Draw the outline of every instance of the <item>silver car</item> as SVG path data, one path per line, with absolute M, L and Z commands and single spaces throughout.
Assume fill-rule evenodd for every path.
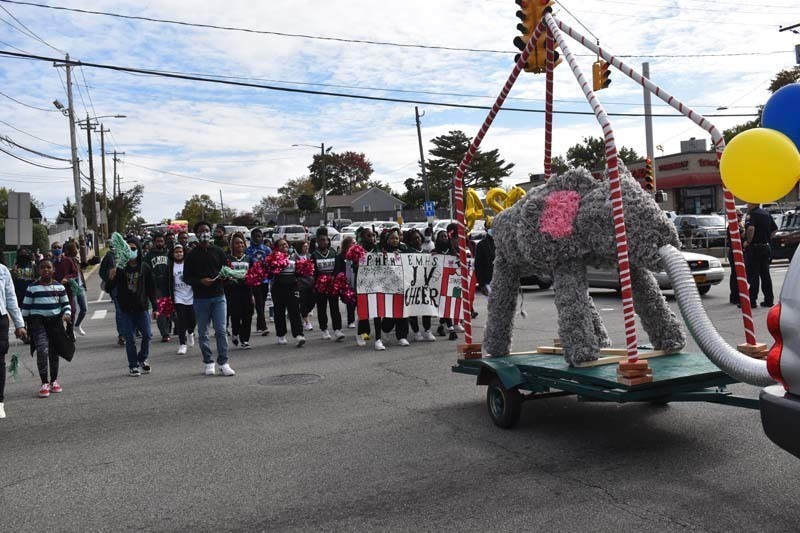
M 715 257 L 703 254 L 681 251 L 687 261 L 692 272 L 700 294 L 706 294 L 710 289 L 712 285 L 716 285 L 723 281 L 725 273 L 720 260 Z M 617 270 L 602 270 L 589 267 L 587 272 L 589 287 L 596 288 L 607 288 L 621 290 Z M 661 271 L 654 274 L 661 290 L 672 290 L 671 281 L 665 272 Z

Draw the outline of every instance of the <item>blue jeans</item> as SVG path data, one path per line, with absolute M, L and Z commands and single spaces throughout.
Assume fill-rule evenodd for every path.
M 221 295 L 211 298 L 194 298 L 194 309 L 198 330 L 200 347 L 204 363 L 209 364 L 213 363 L 212 353 L 209 341 L 208 331 L 209 323 L 213 321 L 217 350 L 217 364 L 222 365 L 226 364 L 228 360 L 228 343 L 226 333 L 227 308 L 225 297 Z
M 79 295 L 75 295 L 76 306 L 79 310 L 76 318 L 74 322 L 74 327 L 78 328 L 86 316 L 88 308 L 87 303 L 86 289 L 84 287 L 84 291 Z
M 151 336 L 150 317 L 148 311 L 138 311 L 128 312 L 124 311 L 120 314 L 123 322 L 125 345 L 128 360 L 129 368 L 137 368 L 140 363 L 148 359 Z M 141 343 L 141 348 L 137 355 L 135 339 L 135 334 L 137 330 L 141 332 L 142 336 Z

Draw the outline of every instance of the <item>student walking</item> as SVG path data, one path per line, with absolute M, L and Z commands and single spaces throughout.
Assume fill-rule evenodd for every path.
M 208 326 L 213 322 L 217 351 L 217 365 L 224 376 L 234 376 L 235 373 L 228 362 L 228 345 L 226 333 L 227 306 L 224 294 L 224 281 L 220 277 L 220 271 L 227 261 L 224 251 L 211 243 L 211 227 L 209 223 L 201 221 L 195 224 L 194 231 L 198 238 L 198 246 L 186 255 L 184 270 L 184 279 L 193 289 L 195 315 L 197 322 L 200 346 L 203 358 L 205 375 L 215 375 L 216 371 L 208 336 Z
M 86 334 L 81 325 L 87 314 L 88 308 L 85 278 L 80 266 L 78 247 L 74 241 L 70 241 L 64 247 L 64 255 L 68 258 L 73 261 L 78 275 L 75 278 L 75 287 L 73 291 L 71 302 L 71 306 L 77 313 L 71 325 L 73 329 L 77 329 L 80 336 L 85 336 Z
M 59 365 L 59 355 L 66 352 L 66 343 L 70 343 L 62 326 L 62 321 L 68 324 L 71 320 L 71 306 L 65 287 L 53 279 L 53 265 L 49 260 L 39 262 L 39 279 L 28 287 L 22 305 L 22 315 L 27 318 L 33 343 L 37 353 L 37 366 L 42 383 L 39 392 L 39 397 L 46 398 L 52 393 L 61 393 L 63 389 L 58 381 Z M 73 344 L 70 354 L 75 349 Z
M 355 242 L 354 237 L 347 237 L 342 240 L 340 251 L 336 258 L 336 272 L 344 272 L 349 285 L 355 289 L 355 276 L 352 261 L 345 258 L 348 250 Z M 355 303 L 348 302 L 346 304 L 346 316 L 348 329 L 353 329 L 356 327 L 355 320 Z
M 414 341 L 424 341 L 432 342 L 437 340 L 431 331 L 432 316 L 421 316 L 422 329 L 420 329 L 420 317 L 414 316 L 408 318 L 410 329 L 414 332 Z M 423 237 L 421 232 L 416 229 L 412 229 L 407 232 L 405 239 L 405 243 L 409 253 L 423 253 Z
M 73 294 L 69 284 L 69 279 L 76 279 L 79 274 L 79 269 L 75 261 L 68 257 L 64 253 L 64 247 L 57 241 L 51 244 L 52 263 L 54 270 L 54 278 L 65 287 L 72 306 L 72 315 L 77 311 L 73 301 Z M 67 336 L 74 341 L 74 334 L 72 324 L 67 324 Z M 67 245 L 77 248 L 77 244 L 70 240 Z
M 244 279 L 235 279 L 226 281 L 225 293 L 231 321 L 232 343 L 236 346 L 240 344 L 242 349 L 250 349 L 250 335 L 254 310 L 253 295 L 253 289 L 245 283 Z M 231 236 L 231 252 L 227 257 L 228 266 L 234 270 L 246 272 L 250 267 L 252 260 L 245 252 L 245 239 L 243 233 L 237 232 Z
M 102 281 L 102 289 L 110 295 L 115 308 L 115 323 L 118 340 L 118 345 L 125 346 L 124 325 L 122 319 L 122 312 L 119 306 L 117 294 L 117 289 L 110 281 L 109 276 L 110 270 L 114 268 L 115 262 L 114 250 L 109 241 L 109 248 L 101 263 L 99 269 L 99 275 Z
M 11 273 L 4 264 L 0 263 L 0 419 L 5 418 L 4 393 L 6 370 L 6 363 L 5 358 L 9 349 L 9 327 L 13 322 L 16 338 L 26 339 L 27 333 L 22 314 L 19 308 Z
M 153 246 L 144 258 L 144 261 L 151 267 L 154 277 L 156 292 L 156 300 L 160 299 L 169 295 L 169 281 L 170 277 L 169 262 L 169 249 L 167 248 L 164 234 L 159 232 L 154 235 L 153 242 Z M 171 317 L 164 315 L 158 315 L 157 324 L 162 342 L 169 342 L 172 328 Z
M 177 331 L 179 338 L 179 347 L 177 351 L 177 355 L 183 355 L 187 353 L 187 346 L 194 346 L 195 316 L 193 306 L 193 289 L 184 279 L 184 269 L 185 251 L 183 245 L 178 243 L 173 246 L 170 268 L 172 275 L 170 280 L 169 291 L 174 303 Z
M 331 339 L 331 334 L 328 328 L 327 308 L 329 307 L 333 329 L 333 333 L 338 343 L 346 337 L 341 331 L 342 325 L 342 319 L 339 307 L 339 297 L 334 294 L 315 293 L 319 325 L 322 332 L 322 339 Z M 330 247 L 330 240 L 326 231 L 318 231 L 316 248 L 312 255 L 315 265 L 315 277 L 328 276 L 332 280 L 338 272 L 336 268 L 337 264 L 336 254 Z
M 141 246 L 139 239 L 133 235 L 126 240 L 134 255 L 122 269 L 112 268 L 109 272 L 109 283 L 117 289 L 117 294 L 124 330 L 125 344 L 130 376 L 135 377 L 150 373 L 151 367 L 149 360 L 149 349 L 152 336 L 150 322 L 149 309 L 152 305 L 154 320 L 158 317 L 155 285 L 151 267 L 142 259 Z M 141 348 L 137 351 L 136 344 L 136 331 L 141 332 Z
M 357 238 L 358 242 L 364 249 L 365 253 L 377 253 L 380 251 L 375 242 L 375 237 L 372 229 L 366 227 L 361 227 L 357 233 Z M 369 319 L 363 320 L 359 319 L 356 340 L 357 346 L 365 346 L 370 334 L 370 324 Z M 373 321 L 375 332 L 375 341 L 374 346 L 375 350 L 381 351 L 385 350 L 381 337 L 381 318 L 374 318 Z M 353 263 L 354 277 L 354 288 L 356 285 L 358 270 L 358 265 Z
M 306 341 L 303 333 L 303 327 L 300 310 L 300 295 L 297 276 L 295 270 L 295 259 L 289 255 L 288 265 L 280 272 L 272 277 L 270 290 L 274 306 L 274 320 L 278 344 L 288 344 L 285 337 L 287 332 L 286 317 L 288 312 L 292 336 L 293 335 L 298 347 L 302 347 Z M 279 239 L 275 244 L 276 250 L 288 255 L 289 251 L 288 242 L 284 239 Z
M 310 331 L 314 329 L 308 317 L 314 308 L 315 304 L 314 286 L 315 276 L 306 276 L 297 274 L 297 279 L 298 289 L 300 297 L 300 310 L 304 331 Z M 292 256 L 293 261 L 304 260 L 311 260 L 309 253 L 309 244 L 306 240 L 299 244 L 297 251 Z
M 389 333 L 394 329 L 399 346 L 404 347 L 410 346 L 407 338 L 409 330 L 409 318 L 382 318 L 375 320 L 380 322 L 380 330 L 384 333 Z M 381 235 L 380 244 L 381 251 L 385 254 L 395 254 L 408 253 L 408 248 L 401 241 L 399 228 L 395 228 L 384 231 Z M 376 331 L 379 327 L 377 321 L 376 323 Z M 376 339 L 376 346 L 378 341 Z
M 269 281 L 265 279 L 261 285 L 252 288 L 256 315 L 256 332 L 264 337 L 270 334 L 266 318 L 265 307 L 269 290 Z M 263 234 L 260 229 L 256 228 L 251 231 L 251 244 L 246 248 L 245 253 L 250 259 L 252 263 L 261 263 L 271 253 L 271 249 L 263 241 Z

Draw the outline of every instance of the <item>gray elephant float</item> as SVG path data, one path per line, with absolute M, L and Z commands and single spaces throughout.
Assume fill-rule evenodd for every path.
M 608 180 L 596 180 L 586 169 L 578 168 L 552 178 L 545 184 L 533 189 L 520 201 L 494 218 L 493 225 L 496 253 L 484 343 L 486 353 L 497 358 L 509 354 L 520 276 L 547 275 L 553 278 L 560 336 L 566 361 L 571 364 L 597 359 L 600 348 L 611 346 L 608 334 L 588 292 L 587 266 L 614 269 L 617 264 L 616 245 Z M 648 195 L 622 166 L 620 170 L 635 310 L 654 348 L 659 350 L 678 351 L 685 346 L 686 339 L 680 322 L 668 306 L 652 274 L 662 266 L 659 248 L 668 245 L 679 246 L 679 239 L 675 228 L 649 194 Z

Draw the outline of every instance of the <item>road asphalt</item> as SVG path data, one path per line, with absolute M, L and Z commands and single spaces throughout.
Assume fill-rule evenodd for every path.
M 25 369 L 6 388 L 7 419 L 0 420 L 0 532 L 55 531 L 571 531 L 796 531 L 800 522 L 800 461 L 774 446 L 762 432 L 758 411 L 703 403 L 681 403 L 668 405 L 584 403 L 567 396 L 525 404 L 518 428 L 504 431 L 492 425 L 485 406 L 485 392 L 471 377 L 452 373 L 457 343 L 442 339 L 401 348 L 391 336 L 383 353 L 355 346 L 351 329 L 345 342 L 322 341 L 315 330 L 304 348 L 275 345 L 275 336 L 253 338 L 253 350 L 230 352 L 236 377 L 204 377 L 198 347 L 176 356 L 177 342 L 153 342 L 150 375 L 128 378 L 124 350 L 116 346 L 113 307 L 93 276 L 89 278 L 90 309 L 73 363 L 62 364 L 63 393 L 44 399 L 37 398 L 38 380 Z M 528 349 L 551 342 L 557 331 L 552 289 L 525 291 L 526 318 L 516 317 L 514 349 Z M 743 342 L 741 319 L 735 306 L 728 305 L 727 281 L 704 297 L 709 314 L 729 343 Z M 612 291 L 591 291 L 616 345 L 624 344 L 620 301 Z M 763 308 L 755 313 L 758 340 L 769 343 Z M 268 384 L 301 374 L 309 375 L 310 384 Z M 742 396 L 757 397 L 757 388 L 737 384 L 731 389 Z M 29 369 L 36 369 L 24 345 L 13 346 Z M 477 326 L 485 321 L 485 299 L 479 296 Z M 779 290 L 785 267 L 772 271 Z

